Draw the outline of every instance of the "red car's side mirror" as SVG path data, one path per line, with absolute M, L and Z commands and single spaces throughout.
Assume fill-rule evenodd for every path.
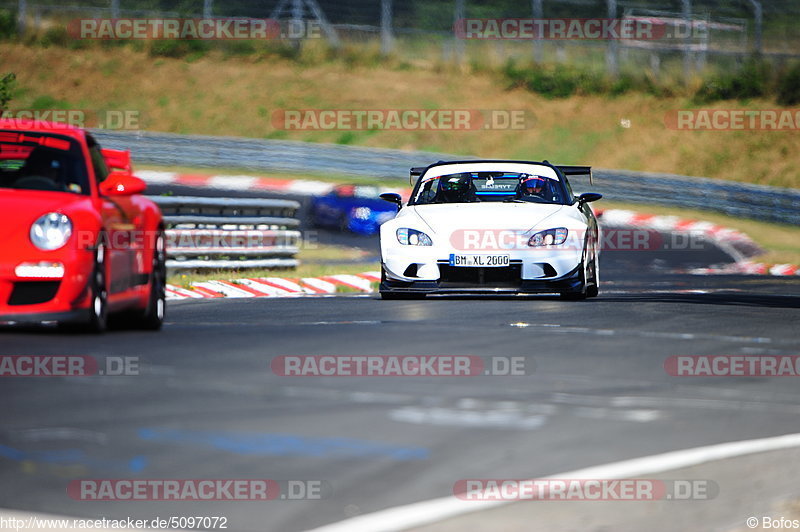
M 111 172 L 103 182 L 99 186 L 100 193 L 105 196 L 128 196 L 136 194 L 140 194 L 146 190 L 146 183 L 141 179 L 124 172 Z

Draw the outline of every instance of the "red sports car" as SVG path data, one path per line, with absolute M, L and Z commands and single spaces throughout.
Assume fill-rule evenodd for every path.
M 164 321 L 166 272 L 164 225 L 159 207 L 141 195 L 146 185 L 142 180 L 132 175 L 129 152 L 102 149 L 89 132 L 62 124 L 0 119 L 0 278 L 0 322 L 56 322 L 61 326 L 104 331 L 111 313 L 125 313 L 123 325 L 145 329 L 159 329 Z

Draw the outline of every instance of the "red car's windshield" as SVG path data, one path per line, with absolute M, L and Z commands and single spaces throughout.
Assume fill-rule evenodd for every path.
M 90 193 L 88 178 L 79 143 L 69 137 L 47 133 L 0 130 L 0 189 L 18 189 L 65 192 L 85 195 Z

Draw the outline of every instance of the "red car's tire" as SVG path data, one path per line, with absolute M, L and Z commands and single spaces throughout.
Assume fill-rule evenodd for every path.
M 108 293 L 106 271 L 106 256 L 104 244 L 99 244 L 95 254 L 95 266 L 92 281 L 92 291 L 91 314 L 89 323 L 89 327 L 92 332 L 100 333 L 106 331 L 108 320 Z
M 132 318 L 131 324 L 136 328 L 146 330 L 160 330 L 164 322 L 166 307 L 166 239 L 164 234 L 161 230 L 157 235 L 152 262 L 152 271 L 150 276 L 149 297 L 147 306 L 143 312 Z
M 106 250 L 104 244 L 99 243 L 95 251 L 95 257 L 94 266 L 89 283 L 90 298 L 89 317 L 86 321 L 75 323 L 71 322 L 58 324 L 60 328 L 69 331 L 80 332 L 101 333 L 105 332 L 108 326 L 108 294 L 106 270 Z

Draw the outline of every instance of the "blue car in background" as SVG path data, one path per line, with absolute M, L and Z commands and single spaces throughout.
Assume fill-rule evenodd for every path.
M 379 187 L 355 185 L 339 185 L 326 195 L 313 197 L 311 211 L 311 219 L 313 224 L 318 227 L 328 227 L 365 235 L 372 235 L 378 233 L 380 225 L 384 222 L 394 218 L 397 212 L 397 207 L 379 198 L 380 191 Z

